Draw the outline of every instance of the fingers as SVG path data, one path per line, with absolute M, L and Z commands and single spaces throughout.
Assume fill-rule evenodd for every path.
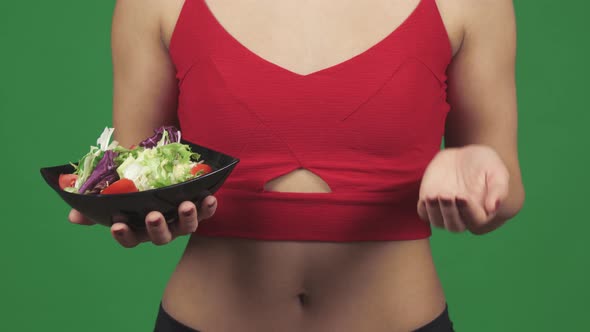
M 95 225 L 95 222 L 87 218 L 79 212 L 76 210 L 72 209 L 69 214 L 68 218 L 71 223 L 82 225 Z
M 426 198 L 426 207 L 428 216 L 430 223 L 437 227 L 441 228 L 445 228 L 445 224 L 442 215 L 438 202 L 439 201 L 435 198 Z
M 176 236 L 188 234 L 196 231 L 198 224 L 197 212 L 196 207 L 193 202 L 183 202 L 179 207 L 179 212 L 178 210 L 179 217 L 178 224 L 173 227 L 173 235 Z
M 126 248 L 132 248 L 147 240 L 147 236 L 145 234 L 137 233 L 133 231 L 124 223 L 116 223 L 111 226 L 111 233 L 114 239 L 121 245 Z
M 439 197 L 435 197 L 433 198 L 425 198 L 423 201 L 428 219 L 433 226 L 440 228 L 444 228 L 452 232 L 460 232 L 464 231 L 466 227 L 464 222 L 462 220 L 453 198 Z
M 215 196 L 209 195 L 202 202 L 202 207 L 198 212 L 194 202 L 186 201 L 179 206 L 178 213 L 179 217 L 177 223 L 167 224 L 162 214 L 157 212 L 151 212 L 146 218 L 147 231 L 150 241 L 157 245 L 162 245 L 168 243 L 178 236 L 186 235 L 195 232 L 200 221 L 210 218 L 215 212 L 217 204 Z
M 452 232 L 463 232 L 466 227 L 464 223 L 461 219 L 459 212 L 454 199 L 450 198 L 439 198 L 438 201 L 441 210 L 441 214 L 443 218 L 446 229 Z
M 418 202 L 417 211 L 418 209 L 418 214 L 421 219 L 426 222 L 429 222 L 429 219 L 427 211 L 426 204 L 424 199 L 420 199 Z
M 163 245 L 169 243 L 174 237 L 169 228 L 164 217 L 160 212 L 152 211 L 146 217 L 146 225 L 147 233 L 151 242 L 157 245 Z
M 146 226 L 146 230 L 135 231 L 129 228 L 127 224 L 120 222 L 115 223 L 111 228 L 111 233 L 114 239 L 125 248 L 132 248 L 144 242 L 150 241 L 156 245 L 163 245 L 168 243 L 173 240 L 175 236 L 171 232 L 162 214 L 158 212 L 154 211 L 148 214 L 145 220 Z
M 130 229 L 128 225 L 123 222 L 115 222 L 111 228 L 111 233 L 114 239 L 124 247 L 131 248 L 136 246 L 143 242 L 151 241 L 154 245 L 163 245 L 168 243 L 178 236 L 189 234 L 195 232 L 198 226 L 199 221 L 207 219 L 214 215 L 217 205 L 217 201 L 215 197 L 211 195 L 205 198 L 202 202 L 202 207 L 198 212 L 194 203 L 188 201 L 184 202 L 179 206 L 178 213 L 179 218 L 176 222 L 168 224 L 161 212 L 154 211 L 150 212 L 145 218 L 146 227 L 146 231 L 134 231 Z M 81 223 L 85 220 L 74 214 L 73 219 Z
M 200 209 L 198 212 L 199 216 L 198 217 L 199 221 L 204 220 L 211 218 L 214 214 L 216 210 L 217 206 L 217 200 L 214 196 L 210 195 L 211 196 L 208 196 L 202 201 Z

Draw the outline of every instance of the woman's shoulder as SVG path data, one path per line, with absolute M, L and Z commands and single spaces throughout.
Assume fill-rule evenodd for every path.
M 172 3 L 176 1 L 172 0 L 166 1 L 164 0 L 116 0 L 115 9 L 115 15 L 118 15 L 127 20 L 139 23 L 145 23 L 147 22 L 156 23 L 162 12 L 167 6 L 168 2 Z
M 159 34 L 159 36 L 167 45 L 179 15 L 186 0 L 117 0 L 114 11 L 113 24 L 119 24 L 123 25 L 127 28 L 142 34 L 142 37 L 158 37 L 153 34 Z
M 513 5 L 513 0 L 434 0 L 439 8 L 439 11 L 447 29 L 454 50 L 458 51 L 463 43 L 465 37 L 469 35 L 476 37 L 482 34 L 481 30 L 497 30 L 497 27 L 506 26 L 512 24 L 514 20 Z
M 442 11 L 447 12 L 455 20 L 461 23 L 468 29 L 470 25 L 481 24 L 484 22 L 490 23 L 490 19 L 493 18 L 496 20 L 495 24 L 502 24 L 502 21 L 507 20 L 511 20 L 511 14 L 513 10 L 513 0 L 435 0 Z

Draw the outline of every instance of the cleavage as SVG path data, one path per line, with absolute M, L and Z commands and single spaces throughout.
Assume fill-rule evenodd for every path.
M 196 0 L 202 1 L 217 27 L 227 33 L 227 36 L 260 60 L 296 75 L 304 76 L 343 64 L 356 57 L 361 56 L 393 34 L 414 12 L 421 0 L 401 1 L 374 0 L 361 2 L 350 0 L 337 1 L 333 0 L 310 2 L 293 0 L 279 1 L 266 0 L 244 1 L 226 1 Z

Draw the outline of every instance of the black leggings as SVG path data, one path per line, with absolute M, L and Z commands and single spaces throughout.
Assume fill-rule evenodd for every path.
M 184 325 L 173 318 L 163 309 L 162 305 L 160 305 L 159 312 L 156 320 L 154 332 L 199 332 L 199 331 Z M 443 311 L 439 316 L 429 323 L 422 327 L 413 332 L 454 332 L 452 323 L 448 313 L 448 307 Z

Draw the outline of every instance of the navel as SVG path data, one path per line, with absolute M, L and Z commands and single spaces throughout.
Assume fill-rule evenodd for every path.
M 297 298 L 299 302 L 299 304 L 303 307 L 308 307 L 310 299 L 309 298 L 309 294 L 306 292 L 304 291 L 297 294 Z

